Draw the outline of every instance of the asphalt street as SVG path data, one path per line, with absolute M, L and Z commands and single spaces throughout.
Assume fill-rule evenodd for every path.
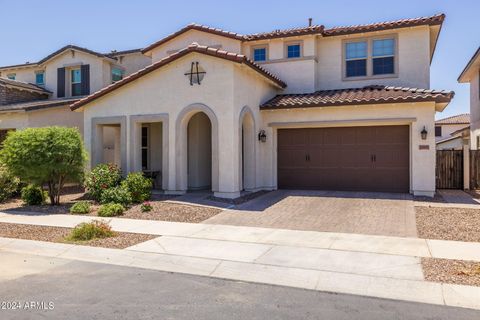
M 457 319 L 480 319 L 480 312 L 473 310 L 349 295 L 328 293 L 275 286 L 249 283 L 134 268 L 23 255 L 7 254 L 0 251 L 0 273 L 2 268 L 9 268 L 5 276 L 0 276 L 0 319 L 172 319 L 336 319 L 374 320 L 379 319 Z M 16 260 L 15 266 L 9 266 L 8 261 Z M 14 272 L 18 276 L 12 275 L 11 268 L 15 268 Z

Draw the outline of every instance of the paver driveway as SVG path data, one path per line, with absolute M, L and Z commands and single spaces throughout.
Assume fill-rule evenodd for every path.
M 264 195 L 237 207 L 231 210 L 227 210 L 203 222 L 205 223 L 278 228 L 315 231 L 355 233 L 394 236 L 417 237 L 413 199 L 411 195 L 401 194 L 354 192 L 318 191 L 278 190 Z

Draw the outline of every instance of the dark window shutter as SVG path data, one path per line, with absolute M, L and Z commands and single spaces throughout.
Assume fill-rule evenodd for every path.
M 57 71 L 57 97 L 65 97 L 65 68 L 58 68 Z
M 81 68 L 81 89 L 82 95 L 89 95 L 90 93 L 90 74 L 89 69 L 90 71 L 89 65 L 82 65 Z

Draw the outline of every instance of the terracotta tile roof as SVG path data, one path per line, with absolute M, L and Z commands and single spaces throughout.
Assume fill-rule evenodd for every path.
M 394 21 L 374 23 L 370 24 L 359 25 L 345 26 L 334 27 L 329 29 L 324 29 L 324 36 L 335 36 L 349 34 L 368 32 L 385 30 L 416 26 L 425 25 L 441 25 L 445 18 L 445 14 L 438 14 L 433 16 L 416 18 L 404 19 Z
M 314 25 L 312 26 L 279 30 L 275 30 L 270 32 L 258 33 L 254 34 L 246 35 L 244 39 L 246 41 L 250 41 L 266 39 L 279 38 L 286 37 L 299 36 L 313 34 L 322 34 L 324 30 L 324 25 Z
M 137 49 L 133 49 L 120 51 L 112 50 L 112 51 L 108 53 L 104 53 L 102 54 L 108 57 L 114 58 L 118 56 L 123 55 L 134 53 L 139 53 L 143 50 L 139 48 Z
M 447 103 L 453 98 L 455 92 L 439 91 L 413 88 L 393 87 L 377 85 L 378 86 L 368 86 L 361 88 L 355 88 L 332 90 L 323 90 L 312 93 L 304 94 L 292 94 L 278 95 L 265 103 L 260 107 L 262 110 L 315 107 L 322 107 L 346 105 L 376 104 L 383 103 L 393 103 L 412 102 L 431 101 Z
M 22 89 L 26 89 L 32 91 L 43 93 L 48 95 L 52 93 L 44 88 L 31 83 L 23 82 L 17 80 L 13 80 L 6 78 L 1 78 L 0 76 L 0 85 L 10 86 Z
M 476 61 L 480 56 L 480 47 L 479 47 L 469 61 L 457 79 L 458 82 L 462 82 L 463 81 L 462 79 L 465 74 Z
M 198 24 L 192 23 L 177 31 L 152 44 L 141 50 L 143 54 L 162 44 L 167 42 L 172 39 L 190 30 L 196 30 L 205 32 L 230 38 L 237 40 L 244 40 L 245 36 L 237 33 L 227 31 L 220 29 L 207 26 Z
M 86 97 L 71 105 L 71 109 L 74 110 L 79 108 L 102 96 L 119 88 L 145 75 L 170 63 L 190 53 L 194 52 L 216 57 L 238 63 L 244 64 L 256 71 L 266 78 L 282 88 L 286 88 L 287 84 L 277 77 L 257 64 L 250 60 L 244 55 L 233 53 L 218 49 L 200 45 L 193 43 L 187 47 L 152 64 L 128 76 L 123 79 L 100 90 Z
M 435 121 L 435 124 L 449 125 L 450 124 L 454 125 L 459 124 L 470 124 L 470 114 L 466 113 L 465 114 L 461 114 L 449 117 Z
M 13 104 L 5 105 L 0 106 L 0 112 L 26 111 L 31 111 L 44 109 L 56 107 L 69 105 L 80 99 L 76 98 L 67 98 L 65 99 L 59 99 L 39 100 Z
M 37 66 L 64 52 L 66 50 L 72 49 L 75 50 L 80 51 L 96 56 L 100 58 L 106 58 L 111 59 L 113 58 L 109 56 L 89 49 L 80 47 L 75 45 L 67 45 L 63 47 L 43 58 L 37 62 L 28 63 L 15 65 L 5 66 L 1 66 L 0 69 L 9 69 L 19 67 L 24 67 Z

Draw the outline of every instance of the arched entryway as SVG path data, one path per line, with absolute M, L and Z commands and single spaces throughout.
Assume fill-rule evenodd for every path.
M 197 112 L 190 119 L 187 126 L 187 154 L 188 162 L 187 177 L 187 186 L 188 190 L 211 190 L 212 182 L 212 147 L 211 124 L 210 120 L 206 114 L 202 112 Z
M 218 121 L 213 111 L 208 107 L 202 104 L 195 104 L 187 107 L 179 114 L 176 124 L 176 162 L 177 190 L 187 191 L 188 190 L 211 190 L 218 193 L 219 178 L 218 155 Z
M 240 115 L 240 135 L 239 133 L 240 141 L 240 176 L 240 190 L 250 191 L 256 188 L 256 164 L 255 157 L 256 147 L 255 124 L 252 111 L 248 107 L 244 107 Z

